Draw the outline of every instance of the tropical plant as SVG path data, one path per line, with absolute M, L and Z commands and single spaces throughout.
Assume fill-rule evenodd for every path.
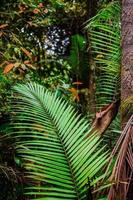
M 35 83 L 30 83 L 26 85 L 19 85 L 15 86 L 16 95 L 14 96 L 14 100 L 12 105 L 14 114 L 13 121 L 10 126 L 8 136 L 14 139 L 14 146 L 16 150 L 16 159 L 20 160 L 21 164 L 25 170 L 25 177 L 27 180 L 27 187 L 25 184 L 25 194 L 31 199 L 36 199 L 40 200 L 45 199 L 51 200 L 60 199 L 89 199 L 89 192 L 91 187 L 94 190 L 99 182 L 104 176 L 104 171 L 101 170 L 107 162 L 108 154 L 104 149 L 106 147 L 98 148 L 101 143 L 97 134 L 93 134 L 89 136 L 90 128 L 88 122 L 76 114 L 73 107 L 63 100 L 47 90 L 42 86 Z
M 112 200 L 117 199 L 122 200 L 120 199 L 126 200 L 128 195 L 128 193 L 132 186 L 132 182 L 133 166 L 133 155 L 132 151 L 133 141 L 133 115 L 132 115 L 127 123 L 118 140 L 110 156 L 111 159 L 109 164 L 108 167 L 111 165 L 113 159 L 115 159 L 115 163 L 113 168 L 111 177 L 110 178 L 110 182 L 112 182 L 112 184 L 109 190 L 108 196 L 108 200 Z
M 90 42 L 90 46 L 92 54 L 92 58 L 95 62 L 92 62 L 92 67 L 90 66 L 94 70 L 93 74 L 95 81 L 94 85 L 95 89 L 95 102 L 93 103 L 96 108 L 96 112 L 98 111 L 100 115 L 102 116 L 102 111 L 105 111 L 107 107 L 109 107 L 113 102 L 120 102 L 120 61 L 121 57 L 120 38 L 120 15 L 121 7 L 119 1 L 114 1 L 107 4 L 99 11 L 97 15 L 92 18 L 91 20 L 87 21 L 86 28 Z M 120 122 L 119 103 L 118 103 L 116 107 L 115 111 L 113 111 L 111 115 L 109 114 L 105 121 L 110 118 L 108 128 L 106 126 L 104 133 L 107 133 L 103 137 L 104 142 L 112 149 L 118 138 L 120 134 Z M 104 118 L 100 126 L 104 125 Z M 113 116 L 114 112 L 116 114 Z M 99 122 L 101 121 L 101 117 Z
M 115 1 L 110 3 L 106 6 L 106 7 L 100 10 L 97 15 L 93 17 L 90 21 L 87 22 L 86 29 L 88 30 L 89 36 L 91 43 L 91 47 L 96 65 L 95 69 L 96 79 L 95 77 L 96 83 L 96 106 L 98 110 L 102 108 L 104 106 L 110 103 L 115 99 L 119 99 L 120 83 L 120 60 L 121 56 L 120 43 L 120 10 L 121 8 L 119 2 Z

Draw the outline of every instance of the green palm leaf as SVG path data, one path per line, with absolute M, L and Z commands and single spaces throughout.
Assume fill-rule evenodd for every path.
M 114 97 L 119 99 L 120 77 L 120 62 L 121 56 L 120 39 L 121 41 L 120 32 L 120 12 L 121 14 L 120 7 L 121 9 L 119 2 L 114 1 L 110 3 L 88 22 L 87 21 L 86 29 L 88 30 L 91 43 L 91 47 L 94 59 L 95 59 L 96 65 L 96 76 L 97 74 L 96 83 L 96 97 L 98 110 L 105 105 L 110 103 Z
M 25 176 L 29 180 L 28 185 L 25 189 L 26 194 L 30 196 L 30 199 L 46 200 L 59 199 L 87 199 L 88 188 L 88 180 L 91 182 L 91 186 L 95 187 L 98 181 L 103 178 L 103 172 L 101 170 L 107 161 L 108 154 L 105 152 L 104 147 L 99 149 L 100 140 L 96 134 L 88 137 L 89 131 L 89 126 L 87 121 L 76 113 L 72 106 L 68 105 L 69 104 L 44 88 L 44 87 L 34 83 L 30 83 L 26 85 L 19 85 L 15 87 L 15 91 L 18 93 L 15 97 L 15 102 L 13 105 L 13 110 L 15 114 L 12 125 L 10 127 L 10 134 L 14 136 L 17 156 L 22 159 L 23 166 L 26 170 Z

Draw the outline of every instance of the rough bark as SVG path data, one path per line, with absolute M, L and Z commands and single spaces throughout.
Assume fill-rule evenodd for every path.
M 123 0 L 122 3 L 122 64 L 121 83 L 121 95 L 122 101 L 126 101 L 125 100 L 133 95 L 133 0 Z M 128 120 L 127 118 L 126 121 Z M 125 122 L 125 119 L 124 120 Z
M 86 100 L 87 100 L 87 104 L 86 105 L 87 109 L 90 113 L 94 113 L 95 115 L 96 111 L 96 107 L 95 94 L 95 67 L 94 60 L 93 60 L 91 48 L 89 48 L 88 49 L 89 64 L 88 77 L 88 81 L 87 86 L 88 90 Z M 88 9 L 87 20 L 88 20 L 95 16 L 97 11 L 97 6 L 99 1 L 97 0 L 88 0 L 87 3 L 87 11 Z M 90 35 L 88 31 L 87 32 L 87 38 L 89 47 L 90 47 L 91 42 L 90 41 Z
M 122 102 L 129 98 L 129 97 L 133 96 L 133 0 L 123 0 L 122 3 L 122 64 L 121 83 L 121 96 Z M 133 194 L 132 190 L 133 186 L 133 182 L 131 182 L 128 193 L 127 198 L 129 200 L 133 199 Z M 125 123 L 126 121 L 127 123 L 129 116 L 125 118 L 125 113 L 122 113 L 122 129 L 125 125 Z M 133 176 L 132 177 L 133 179 Z

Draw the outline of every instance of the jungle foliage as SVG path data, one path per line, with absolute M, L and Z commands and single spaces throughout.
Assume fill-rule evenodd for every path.
M 119 1 L 99 0 L 82 1 L 52 0 L 47 1 L 33 0 L 8 0 L 10 1 L 3 0 L 0 9 L 0 152 L 0 199 L 15 200 L 29 200 L 33 199 L 40 200 L 73 199 L 88 200 L 110 200 L 123 198 L 125 200 L 130 186 L 132 173 L 132 116 L 122 132 L 120 121 L 121 112 L 119 108 L 120 104 L 120 78 L 121 68 L 120 64 L 121 54 L 120 42 L 121 26 L 120 22 L 121 6 Z M 130 105 L 132 98 L 122 102 L 122 110 L 126 110 L 127 107 L 132 109 Z M 123 187 L 126 179 L 127 187 Z M 127 167 L 127 174 L 126 172 L 125 164 Z M 124 174 L 121 169 L 125 169 Z

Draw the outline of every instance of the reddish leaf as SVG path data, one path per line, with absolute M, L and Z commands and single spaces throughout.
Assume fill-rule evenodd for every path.
M 44 7 L 43 3 L 39 3 L 38 6 L 39 8 L 43 8 Z
M 32 57 L 32 62 L 36 62 L 37 61 L 37 57 L 33 56 Z
M 32 56 L 32 55 L 29 51 L 22 47 L 21 49 L 31 60 Z
M 71 89 L 67 89 L 72 93 L 73 99 L 74 100 L 75 100 L 79 101 L 80 99 L 79 98 L 78 91 L 74 88 L 69 88 Z
M 29 60 L 25 60 L 24 63 L 25 64 L 30 64 L 30 61 Z
M 77 82 L 73 82 L 74 85 L 79 85 L 84 84 L 82 82 L 78 81 Z
M 3 29 L 9 25 L 7 24 L 2 24 L 1 26 L 0 24 L 0 29 Z
M 7 65 L 6 66 L 4 69 L 3 73 L 6 74 L 10 72 L 13 68 L 15 64 L 13 63 L 11 63 Z
M 33 11 L 34 14 L 37 14 L 41 11 L 39 9 L 35 8 Z

